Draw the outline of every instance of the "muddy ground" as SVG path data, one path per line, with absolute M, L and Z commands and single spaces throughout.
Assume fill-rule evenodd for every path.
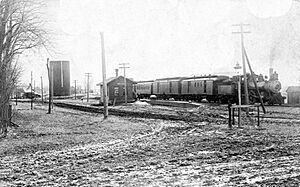
M 183 117 L 184 121 L 176 121 L 130 117 L 109 116 L 108 120 L 102 121 L 102 115 L 83 112 L 55 107 L 52 114 L 47 114 L 47 106 L 35 105 L 35 110 L 30 110 L 30 104 L 24 103 L 15 106 L 13 121 L 21 127 L 15 128 L 10 128 L 8 138 L 0 140 L 0 186 L 123 186 L 299 186 L 300 180 L 300 125 L 299 120 L 300 108 L 286 107 L 267 107 L 268 112 L 261 121 L 261 128 L 256 128 L 255 110 L 251 119 L 243 117 L 243 128 L 228 129 L 226 116 L 227 112 L 225 106 L 210 106 L 206 105 L 196 108 L 175 108 L 140 104 L 116 107 L 123 110 L 135 110 L 176 115 Z M 185 120 L 189 117 L 199 116 L 199 122 Z

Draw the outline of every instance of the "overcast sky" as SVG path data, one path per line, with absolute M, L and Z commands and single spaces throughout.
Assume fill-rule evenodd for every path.
M 279 73 L 279 77 L 284 86 L 299 84 L 300 58 L 300 31 L 300 3 L 290 0 L 121 0 L 47 0 L 48 4 L 46 11 L 49 26 L 57 35 L 52 37 L 58 52 L 56 55 L 40 54 L 29 55 L 22 62 L 24 69 L 22 82 L 29 82 L 31 68 L 34 72 L 34 76 L 38 81 L 40 76 L 46 77 L 46 59 L 48 55 L 51 60 L 61 59 L 70 60 L 71 70 L 71 81 L 76 79 L 84 83 L 84 73 L 92 73 L 93 84 L 102 81 L 101 61 L 100 31 L 104 32 L 106 56 L 107 77 L 115 76 L 114 69 L 118 68 L 120 63 L 129 63 L 130 68 L 126 72 L 127 76 L 137 81 L 168 77 L 221 73 L 226 74 L 235 72 L 233 68 L 237 62 L 241 63 L 240 35 L 231 33 L 240 30 L 232 24 L 245 23 L 251 24 L 244 29 L 252 33 L 245 34 L 245 45 L 255 73 L 269 74 L 267 69 L 271 66 Z

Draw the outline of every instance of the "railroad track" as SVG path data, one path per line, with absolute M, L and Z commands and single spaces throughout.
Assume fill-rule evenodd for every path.
M 130 111 L 117 109 L 109 108 L 109 114 L 120 116 L 133 117 L 149 118 L 156 119 L 170 120 L 181 121 L 198 121 L 201 119 L 192 118 L 171 114 L 165 114 L 153 113 L 145 111 Z M 87 112 L 98 113 L 103 113 L 103 108 L 96 107 L 92 106 L 86 106 L 74 104 L 59 102 L 54 102 L 54 105 L 60 107 L 73 109 Z
M 206 113 L 202 115 L 200 114 L 195 114 L 191 112 L 187 112 L 179 111 L 175 114 L 170 114 L 152 113 L 148 111 L 140 111 L 136 110 L 136 111 L 123 110 L 119 109 L 109 108 L 109 113 L 113 115 L 131 117 L 149 118 L 156 119 L 170 120 L 181 121 L 197 122 L 206 121 L 223 120 L 227 120 L 229 115 L 222 110 L 218 113 L 218 110 L 213 113 Z M 73 109 L 87 112 L 98 113 L 103 113 L 103 108 L 92 106 L 87 106 L 75 104 L 66 103 L 62 102 L 54 102 L 54 105 L 60 107 Z M 267 116 L 263 114 L 260 115 L 262 121 L 283 122 L 291 122 L 300 123 L 300 119 L 296 119 L 292 117 L 276 116 Z M 250 117 L 257 117 L 257 115 L 253 115 Z M 221 111 L 224 113 L 222 115 Z
M 142 111 L 138 110 L 138 109 L 134 111 L 118 109 L 114 108 L 109 108 L 109 114 L 118 116 L 135 117 L 146 118 L 159 119 L 168 120 L 181 121 L 196 122 L 207 121 L 226 120 L 228 119 L 227 106 L 223 105 L 223 110 L 219 108 L 209 109 L 214 112 L 206 112 L 202 114 L 201 112 L 190 112 L 181 110 L 177 111 L 173 114 L 162 113 L 158 111 L 157 113 L 149 111 Z M 54 104 L 59 107 L 68 108 L 87 112 L 98 113 L 103 113 L 103 108 L 98 107 L 64 102 L 60 101 L 55 101 Z M 284 112 L 283 113 L 282 117 L 279 112 L 272 112 L 277 116 L 270 116 L 270 114 L 260 114 L 261 120 L 269 122 L 269 121 L 276 122 L 300 123 L 300 118 L 295 118 L 295 116 L 283 116 L 288 113 Z M 201 105 L 206 108 L 212 107 L 216 107 L 216 105 L 211 106 L 207 103 L 199 104 L 192 107 L 196 108 Z M 193 105 L 180 104 L 180 106 L 189 106 L 184 108 L 191 108 Z M 177 105 L 173 105 L 167 104 L 167 106 L 176 107 Z M 250 116 L 256 118 L 258 118 L 256 114 Z M 163 102 L 159 102 L 159 105 L 163 105 Z M 171 101 L 167 103 L 172 103 Z M 29 101 L 24 101 L 27 102 Z M 151 103 L 154 104 L 156 103 Z

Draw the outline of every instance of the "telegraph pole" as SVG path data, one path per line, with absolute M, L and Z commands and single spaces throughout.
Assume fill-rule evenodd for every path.
M 41 75 L 40 79 L 41 77 L 41 92 L 42 104 L 44 103 L 43 98 L 43 79 Z
M 52 96 L 52 92 L 51 94 L 52 90 L 52 84 L 51 80 L 52 82 L 51 76 L 51 72 L 49 62 L 49 58 L 47 58 L 47 65 L 46 63 L 48 73 L 49 87 L 49 100 L 47 101 L 49 101 L 48 105 L 49 103 L 48 108 L 48 114 L 51 114 L 51 108 Z
M 54 100 L 53 96 L 54 98 L 54 82 L 53 79 L 54 81 L 53 74 L 54 69 L 53 71 L 54 65 L 54 63 L 51 68 L 51 64 L 50 62 L 51 72 L 51 107 L 53 110 L 53 104 L 54 106 L 53 102 Z
M 238 107 L 239 105 L 238 110 L 238 127 L 241 127 L 241 107 L 240 109 L 241 103 L 241 78 L 239 69 L 241 69 L 241 67 L 237 61 L 236 67 L 235 65 L 234 69 L 237 71 L 238 81 Z
M 108 108 L 107 95 L 107 91 L 106 74 L 105 57 L 104 39 L 104 37 L 102 31 L 100 34 L 101 36 L 101 41 L 102 57 L 102 66 L 103 82 L 103 97 L 104 113 L 104 118 L 105 120 L 108 116 Z
M 30 82 L 31 86 L 30 85 L 31 89 L 31 111 L 33 108 L 33 90 L 32 86 L 33 82 L 32 83 L 33 79 L 33 73 L 31 70 L 31 84 Z
M 76 86 L 77 80 L 74 80 L 75 86 L 75 101 L 76 99 L 76 92 L 77 92 L 76 88 L 77 84 Z
M 36 95 L 36 90 L 35 81 L 34 79 L 33 89 L 34 95 L 34 99 Z
M 242 58 L 243 68 L 244 84 L 245 99 L 245 103 L 246 105 L 249 104 L 249 100 L 248 85 L 246 73 L 245 55 L 244 52 L 244 34 L 249 33 L 251 32 L 249 31 L 244 31 L 244 26 L 248 26 L 251 24 L 245 24 L 241 23 L 239 24 L 235 24 L 231 26 L 236 26 L 240 27 L 240 31 L 238 32 L 231 32 L 234 34 L 240 34 L 241 36 L 241 44 Z
M 16 106 L 18 103 L 18 86 L 16 86 Z
M 85 76 L 87 76 L 87 102 L 89 102 L 89 78 L 91 77 L 91 73 L 85 73 Z
M 127 104 L 127 91 L 126 76 L 126 68 L 130 68 L 129 67 L 125 65 L 129 65 L 129 63 L 119 63 L 120 67 L 119 68 L 124 70 L 124 86 L 125 90 L 124 88 L 125 94 L 125 104 Z

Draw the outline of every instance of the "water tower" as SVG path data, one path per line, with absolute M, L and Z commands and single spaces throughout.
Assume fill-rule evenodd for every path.
M 50 61 L 50 70 L 53 70 L 53 95 L 56 96 L 69 96 L 70 94 L 70 65 L 69 61 Z

